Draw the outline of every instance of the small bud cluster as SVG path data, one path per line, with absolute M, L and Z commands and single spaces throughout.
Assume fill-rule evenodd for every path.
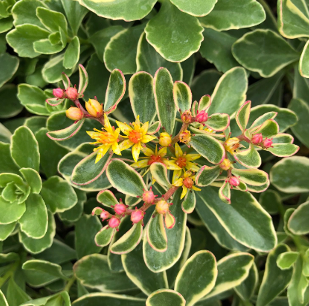
M 255 145 L 257 145 L 263 147 L 264 149 L 268 149 L 268 148 L 272 147 L 273 143 L 273 139 L 271 138 L 267 138 L 263 139 L 263 135 L 260 133 L 253 135 L 251 139 L 251 143 Z

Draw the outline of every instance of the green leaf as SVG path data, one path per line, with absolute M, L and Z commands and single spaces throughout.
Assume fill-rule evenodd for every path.
M 69 69 L 73 68 L 75 67 L 79 60 L 80 54 L 80 42 L 78 37 L 76 36 L 74 36 L 74 37 L 69 44 L 66 50 L 64 55 L 63 64 L 64 68 Z
M 74 35 L 76 35 L 83 19 L 87 13 L 88 12 L 86 8 L 80 5 L 77 1 L 65 0 L 61 0 L 65 13 L 72 30 Z
M 199 50 L 203 38 L 202 34 L 203 30 L 199 22 L 196 18 L 185 13 L 179 10 L 172 4 L 168 1 L 164 1 L 158 14 L 149 21 L 145 29 L 147 40 L 156 50 L 159 54 L 167 60 L 173 62 L 180 62 L 185 60 L 191 56 L 194 53 Z
M 301 193 L 309 191 L 309 182 L 307 174 L 309 170 L 309 159 L 305 157 L 291 157 L 283 159 L 275 164 L 272 168 L 270 172 L 270 180 L 273 185 L 281 191 L 287 193 Z
M 65 34 L 66 32 L 67 34 L 67 22 L 65 17 L 62 13 L 51 10 L 47 8 L 42 7 L 38 7 L 36 10 L 36 14 L 39 19 L 41 22 L 45 27 L 46 28 L 52 32 L 56 32 L 59 31 L 59 28 L 63 30 Z
M 303 203 L 299 206 L 297 208 L 290 217 L 288 223 L 288 228 L 293 234 L 298 235 L 305 235 L 309 232 L 309 228 L 307 220 L 308 215 L 309 211 L 309 201 Z
M 261 170 L 257 169 L 234 169 L 236 168 L 232 169 L 232 174 L 238 177 L 243 182 L 250 185 L 259 186 L 263 185 L 268 182 L 268 174 L 265 172 Z
M 76 122 L 75 122 L 70 126 L 64 129 L 56 131 L 51 131 L 47 133 L 48 137 L 53 140 L 60 141 L 66 140 L 74 136 L 81 128 L 84 122 L 84 119 L 83 119 Z
M 83 215 L 77 222 L 75 226 L 75 247 L 78 259 L 87 255 L 95 253 L 100 253 L 101 247 L 96 246 L 94 239 L 97 233 L 102 227 L 101 223 L 97 217 L 88 215 Z
M 191 15 L 199 17 L 204 16 L 210 13 L 213 9 L 218 0 L 214 0 L 206 1 L 200 0 L 193 2 L 188 2 L 184 0 L 173 0 L 171 1 L 179 10 Z
M 216 30 L 221 31 L 244 28 L 251 27 L 259 24 L 263 22 L 266 17 L 265 12 L 261 4 L 254 0 L 234 0 L 233 3 L 227 0 L 219 0 L 212 11 L 206 16 L 199 19 L 201 23 L 204 27 L 212 28 Z
M 309 134 L 308 127 L 309 129 L 309 124 L 307 119 L 309 115 L 309 106 L 304 100 L 296 99 L 292 99 L 291 104 L 290 102 L 289 109 L 291 109 L 297 115 L 298 119 L 297 123 L 291 128 L 293 132 L 296 136 L 305 146 L 309 147 L 309 139 L 308 141 Z
M 227 204 L 231 204 L 231 187 L 227 180 L 225 180 L 219 190 L 218 194 L 221 201 Z
M 38 145 L 37 141 L 29 128 L 22 126 L 17 128 L 14 133 L 12 137 L 11 150 L 11 155 L 16 164 L 20 167 L 32 168 L 37 171 L 39 170 L 40 157 Z M 24 145 L 26 142 L 27 146 Z
M 28 57 L 32 58 L 36 57 L 40 55 L 40 53 L 37 53 L 34 49 L 33 43 L 36 41 L 48 38 L 49 32 L 35 25 L 29 24 L 25 24 L 23 25 L 17 26 L 11 31 L 7 34 L 6 39 L 8 43 L 20 57 Z
M 302 52 L 299 63 L 299 71 L 302 76 L 308 78 L 309 76 L 309 53 L 308 42 L 307 42 Z M 309 23 L 309 18 L 308 21 Z
M 19 84 L 18 87 L 18 92 L 17 96 L 23 106 L 24 106 L 31 112 L 38 115 L 49 115 L 49 113 L 47 109 L 46 108 L 46 99 L 48 98 L 46 94 L 39 88 L 38 87 L 27 84 Z
M 250 193 L 234 190 L 232 190 L 232 198 L 233 200 L 231 205 L 227 205 L 219 199 L 217 189 L 213 189 L 212 187 L 205 187 L 197 194 L 203 202 L 215 216 L 226 231 L 230 235 L 236 240 L 247 247 L 262 251 L 270 251 L 276 244 L 276 240 L 277 240 L 271 218 Z M 246 202 L 246 206 L 242 205 Z M 234 227 L 236 223 L 238 227 Z
M 1 158 L 0 169 L 0 173 L 12 173 L 19 174 L 19 169 L 13 160 L 10 153 L 10 145 L 5 143 L 0 142 L 0 152 Z
M 173 94 L 175 105 L 176 103 L 177 110 L 183 112 L 191 109 L 192 99 L 192 93 L 190 87 L 185 83 L 180 81 L 176 81 L 174 84 L 173 89 Z
M 194 211 L 196 204 L 196 197 L 194 192 L 192 191 L 190 192 L 188 192 L 183 201 L 181 206 L 183 211 L 188 214 L 192 213 Z
M 262 206 L 268 213 L 272 214 L 276 214 L 280 211 L 279 210 L 281 203 L 281 198 L 277 191 L 271 190 L 266 190 L 266 191 L 262 193 L 259 199 L 259 201 Z
M 22 111 L 23 107 L 20 102 L 17 98 L 17 88 L 16 86 L 12 84 L 8 84 L 1 87 L 0 92 L 0 103 L 1 111 L 0 118 L 8 118 L 13 117 L 20 113 Z M 6 101 L 10 101 L 10 103 L 5 103 Z
M 130 79 L 129 84 L 129 95 L 133 113 L 134 113 L 135 117 L 139 116 L 141 122 L 152 122 L 154 119 L 156 114 L 156 110 L 154 94 L 153 81 L 153 77 L 149 74 L 145 72 L 138 72 L 133 75 Z
M 97 156 L 97 152 L 93 152 L 93 153 L 89 155 L 83 159 L 77 164 L 73 170 L 71 178 L 72 183 L 78 185 L 86 185 L 92 183 L 102 175 L 106 169 L 106 168 L 112 157 L 112 155 L 107 153 L 96 163 L 95 162 Z
M 238 126 L 242 132 L 244 132 L 247 126 L 249 120 L 251 108 L 251 101 L 248 101 L 243 104 L 243 105 L 239 110 L 236 115 L 236 121 Z
M 101 291 L 108 292 L 121 292 L 137 288 L 135 286 L 126 275 L 124 272 L 120 273 L 112 273 L 109 268 L 107 262 L 107 258 L 105 255 L 97 254 L 85 256 L 83 258 L 76 262 L 73 268 L 75 275 L 82 285 Z M 101 272 L 104 271 L 104 273 Z
M 46 180 L 43 184 L 43 186 L 40 194 L 43 198 L 48 208 L 54 213 L 59 212 L 63 212 L 71 208 L 77 204 L 77 196 L 73 188 L 63 179 L 57 176 L 53 176 Z
M 98 202 L 105 206 L 109 207 L 113 206 L 118 203 L 119 203 L 117 199 L 114 195 L 110 190 L 103 190 L 99 192 L 96 199 L 97 199 Z
M 193 305 L 204 296 L 208 294 L 214 287 L 216 282 L 218 272 L 215 257 L 211 252 L 207 251 L 201 251 L 197 252 L 189 258 L 179 272 L 176 279 L 175 284 L 175 290 L 181 294 L 185 298 L 187 306 Z M 201 275 L 201 270 L 203 272 Z
M 151 174 L 154 180 L 162 187 L 166 189 L 170 188 L 171 185 L 168 178 L 167 169 L 165 165 L 161 163 L 157 162 L 156 162 L 152 164 L 151 163 L 150 170 Z
M 19 65 L 19 60 L 17 57 L 9 55 L 8 53 L 2 53 L 4 54 L 0 54 L 1 76 L 0 74 L 0 87 L 5 84 L 5 83 L 11 79 L 17 70 Z
M 280 157 L 287 157 L 295 154 L 298 152 L 299 148 L 297 145 L 291 144 L 287 144 L 277 143 L 279 144 L 274 144 L 273 147 L 268 149 L 268 151 L 272 153 L 274 155 Z
M 276 262 L 278 267 L 282 270 L 286 270 L 291 268 L 294 264 L 298 258 L 299 254 L 300 253 L 296 252 L 286 251 L 288 252 L 281 253 L 278 257 Z
M 221 142 L 220 142 L 214 138 L 205 134 L 200 134 L 202 135 L 196 135 L 191 137 L 190 144 L 200 155 L 204 157 L 210 162 L 214 164 L 218 164 L 222 162 L 225 156 L 225 151 L 223 146 Z
M 54 54 L 59 52 L 63 50 L 64 49 L 64 45 L 62 44 L 52 44 L 50 40 L 48 39 L 43 39 L 36 41 L 33 45 L 35 52 L 42 54 Z
M 200 52 L 203 57 L 208 61 L 214 64 L 217 69 L 222 72 L 225 72 L 239 65 L 233 56 L 231 50 L 233 43 L 238 39 L 231 35 L 226 32 L 220 32 L 210 28 L 205 28 L 203 33 L 204 39 L 201 45 Z
M 12 222 L 14 223 L 6 224 L 0 224 L 0 241 L 2 241 L 6 240 L 9 235 L 11 235 L 15 228 L 16 224 L 16 222 Z
M 115 110 L 118 104 L 124 96 L 126 88 L 126 81 L 123 74 L 120 70 L 116 69 L 111 72 L 106 92 L 104 107 L 105 112 L 108 114 Z
M 235 253 L 224 257 L 218 261 L 217 266 L 218 270 L 218 274 L 216 282 L 214 289 L 209 293 L 211 294 L 206 295 L 206 299 L 207 299 L 230 289 L 239 285 L 248 277 L 250 269 L 252 266 L 254 261 L 254 257 L 248 253 L 242 253 L 238 252 L 240 253 Z
M 139 223 L 133 225 L 131 229 L 127 232 L 118 240 L 114 243 L 110 249 L 111 253 L 118 254 L 126 254 L 134 250 L 136 247 L 140 242 L 142 238 L 143 230 L 143 226 L 140 221 Z
M 104 0 L 78 0 L 80 4 L 86 7 L 93 12 L 99 16 L 111 19 L 122 19 L 126 21 L 140 20 L 149 14 L 157 0 L 127 0 L 123 1 L 119 0 L 116 0 L 111 3 Z
M 219 80 L 213 92 L 211 99 L 212 103 L 208 111 L 209 114 L 218 113 L 225 113 L 229 115 L 234 114 L 245 101 L 248 81 L 247 80 L 246 72 L 243 68 L 239 67 L 235 67 L 226 72 Z
M 103 247 L 109 244 L 111 241 L 115 233 L 115 229 L 113 228 L 111 228 L 107 225 L 106 225 L 96 234 L 95 238 L 95 242 L 97 246 L 102 247 Z
M 287 38 L 291 39 L 301 37 L 309 37 L 309 17 L 307 5 L 304 0 L 294 1 L 296 0 L 279 0 L 277 4 L 278 6 L 278 29 L 281 35 Z
M 106 46 L 104 56 L 104 62 L 108 70 L 111 71 L 117 68 L 121 70 L 125 74 L 132 74 L 136 72 L 136 63 L 137 45 L 140 37 L 143 31 L 145 26 L 144 24 L 139 24 L 141 25 L 131 27 L 127 29 L 125 29 L 113 36 L 109 42 Z M 126 56 L 124 58 L 123 54 L 124 50 L 126 52 Z
M 261 133 L 263 137 L 267 137 L 269 138 L 278 134 L 279 132 L 279 126 L 275 120 L 271 119 L 268 119 L 262 123 L 260 126 L 256 127 L 253 129 L 249 128 L 250 132 L 255 133 Z
M 274 32 L 270 30 L 256 30 L 246 34 L 236 42 L 234 44 L 232 48 L 233 55 L 240 64 L 249 70 L 257 72 L 263 77 L 270 77 L 289 64 L 295 61 L 299 58 L 299 53 L 290 46 L 287 42 Z
M 33 254 L 37 254 L 40 253 L 51 246 L 56 232 L 56 226 L 54 218 L 51 212 L 48 211 L 48 228 L 46 233 L 44 237 L 40 239 L 34 239 L 30 237 L 29 237 L 25 234 L 23 232 L 19 231 L 19 240 L 27 251 Z
M 164 306 L 173 305 L 185 306 L 186 305 L 186 301 L 181 294 L 173 290 L 169 289 L 160 289 L 150 294 L 146 302 L 146 306 L 153 306 L 160 305 Z
M 176 117 L 176 108 L 173 99 L 173 81 L 171 76 L 169 72 L 166 68 L 160 68 L 156 73 L 154 79 L 154 88 L 155 100 L 157 112 L 158 117 L 161 123 L 161 126 L 164 127 L 167 133 L 172 134 L 174 128 L 175 122 L 174 118 Z
M 8 282 L 8 285 L 6 293 L 7 300 L 10 306 L 18 306 L 22 304 L 24 302 L 28 301 L 30 298 L 26 292 L 14 281 L 13 277 L 11 277 Z
M 0 289 L 0 305 L 3 306 L 9 306 L 9 305 L 2 291 Z
M 30 186 L 31 190 L 31 192 L 37 194 L 41 191 L 42 185 L 42 181 L 40 176 L 38 172 L 30 168 L 22 168 L 18 171 L 20 171 L 28 185 Z
M 165 228 L 164 223 L 164 218 L 162 214 L 156 214 L 156 212 L 155 211 L 152 217 L 148 223 L 146 228 L 146 232 L 147 240 L 150 246 L 157 252 L 165 252 L 167 249 L 167 237 Z
M 134 197 L 138 196 L 142 196 L 143 192 L 148 189 L 147 188 L 142 178 L 139 173 L 120 159 L 113 159 L 110 163 L 107 168 L 106 174 L 109 180 L 113 187 L 117 189 L 118 191 L 123 193 Z
M 101 305 L 99 304 L 106 303 L 110 306 L 145 306 L 145 299 L 141 298 L 131 297 L 129 296 L 105 293 L 90 293 L 92 294 L 85 295 L 74 301 L 74 306 Z
M 48 225 L 48 219 L 47 210 L 44 202 L 41 196 L 37 194 L 30 194 L 26 201 L 26 210 L 22 217 L 19 220 L 20 227 L 21 231 L 25 233 L 28 236 L 32 238 L 37 239 L 43 238 L 47 231 Z M 33 221 L 35 217 L 35 223 Z
M 206 186 L 212 183 L 219 175 L 221 171 L 221 169 L 219 166 L 209 167 L 205 165 L 203 166 L 202 166 L 196 175 L 196 179 L 195 181 L 198 186 Z
M 252 144 L 250 145 L 248 149 L 245 149 L 238 152 L 233 155 L 236 161 L 240 163 L 242 165 L 248 168 L 258 168 L 261 164 L 261 158 L 259 154 Z
M 182 80 L 183 76 L 183 69 L 179 63 L 175 63 L 168 61 L 161 56 L 153 47 L 153 46 L 148 43 L 146 39 L 146 34 L 142 33 L 138 43 L 136 60 L 137 66 L 137 71 L 144 71 L 150 73 L 153 77 L 157 70 L 161 67 L 168 69 L 172 76 L 173 80 Z
M 186 230 L 186 215 L 180 208 L 180 196 L 182 190 L 178 189 L 175 194 L 173 200 L 173 204 L 170 208 L 170 213 L 174 216 L 177 221 L 172 229 L 169 229 L 166 231 L 168 244 L 167 245 L 167 250 L 164 252 L 157 252 L 148 244 L 147 239 L 143 239 L 143 245 L 144 259 L 147 266 L 151 271 L 156 273 L 164 271 L 168 269 L 174 265 L 178 261 L 181 256 L 184 246 Z
M 215 131 L 224 131 L 228 126 L 230 122 L 230 118 L 229 115 L 225 114 L 214 113 L 216 114 L 212 114 L 205 123 L 206 126 L 211 129 Z
M 149 295 L 153 292 L 159 289 L 164 288 L 168 288 L 168 283 L 165 271 L 163 272 L 155 273 L 149 270 L 145 264 L 143 257 L 142 244 L 139 244 L 135 249 L 130 252 L 126 254 L 121 256 L 123 266 L 127 275 L 130 279 L 144 294 Z
M 257 300 L 257 306 L 267 305 L 276 297 L 287 287 L 290 282 L 293 273 L 293 269 L 286 270 L 282 270 L 278 267 L 276 262 L 279 256 L 283 253 L 289 251 L 289 248 L 285 245 L 278 245 L 275 249 L 270 252 L 267 258 L 264 275 L 258 295 Z

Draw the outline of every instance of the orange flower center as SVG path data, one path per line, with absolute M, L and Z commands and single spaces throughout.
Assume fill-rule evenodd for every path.
M 178 157 L 176 161 L 176 163 L 179 167 L 183 168 L 186 167 L 186 162 L 187 164 L 186 158 L 183 156 L 179 157 Z
M 130 130 L 128 137 L 131 142 L 135 143 L 135 144 L 140 142 L 142 139 L 142 133 L 138 131 L 134 130 L 132 130 L 131 132 Z
M 183 185 L 188 188 L 191 189 L 194 184 L 193 180 L 191 179 L 193 178 L 188 177 L 183 180 Z
M 154 163 L 154 162 L 158 162 L 163 163 L 161 156 L 157 155 L 154 155 L 150 156 L 150 157 L 147 164 L 150 165 Z
M 119 139 L 115 139 L 117 138 L 113 135 L 107 132 L 101 132 L 100 138 L 100 142 L 107 145 L 112 144 L 115 142 L 119 142 Z

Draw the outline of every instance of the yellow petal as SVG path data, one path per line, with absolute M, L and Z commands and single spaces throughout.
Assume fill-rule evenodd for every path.
M 131 165 L 132 167 L 137 168 L 144 168 L 148 166 L 148 159 L 142 159 L 144 160 L 139 160 L 139 161 L 132 164 Z
M 142 150 L 143 154 L 149 157 L 155 154 L 151 149 L 147 147 L 144 147 L 140 150 Z
M 192 172 L 197 172 L 199 171 L 199 167 L 195 164 L 191 162 L 187 162 L 186 165 L 186 169 L 189 170 L 194 171 Z
M 183 153 L 179 145 L 177 144 L 179 143 L 175 143 L 175 153 L 176 157 L 179 157 L 183 155 Z
M 105 129 L 112 129 L 112 127 L 106 114 L 104 112 L 104 125 Z
M 177 165 L 176 165 L 175 161 L 169 160 L 165 158 L 164 157 L 163 162 L 167 167 L 167 169 L 172 170 L 181 170 L 181 168 Z
M 155 136 L 145 135 L 144 135 L 141 142 L 143 143 L 147 143 L 152 140 L 156 139 L 156 137 Z
M 172 180 L 173 184 L 178 180 L 182 173 L 182 170 L 175 170 L 173 174 L 173 176 Z
M 180 199 L 183 199 L 187 193 L 188 192 L 188 188 L 184 186 L 183 187 L 183 188 Z
M 121 155 L 121 151 L 119 146 L 117 142 L 116 142 L 112 144 L 112 149 L 115 154 L 120 155 Z
M 144 134 L 146 134 L 148 130 L 149 124 L 149 122 L 147 122 L 143 124 L 141 128 L 141 132 Z
M 193 161 L 200 158 L 201 156 L 198 154 L 187 154 L 186 156 L 186 160 L 189 161 Z
M 97 151 L 97 154 L 95 162 L 96 163 L 106 154 L 110 147 L 110 145 L 100 145 L 102 146 L 98 147 L 96 151 Z
M 179 187 L 183 185 L 183 178 L 181 178 L 179 179 L 173 183 L 173 186 L 178 186 Z
M 158 153 L 159 156 L 164 157 L 167 153 L 167 147 L 164 147 L 160 149 Z
M 192 186 L 192 189 L 196 191 L 201 191 L 201 189 L 194 186 Z
M 132 155 L 135 162 L 137 162 L 139 157 L 141 148 L 141 144 L 140 143 L 136 143 L 132 148 Z
M 133 144 L 134 143 L 129 140 L 125 140 L 123 141 L 122 141 L 119 145 L 121 151 L 129 148 L 133 145 Z
M 128 135 L 129 132 L 132 131 L 132 128 L 128 125 L 125 123 L 121 123 L 123 122 L 116 121 L 116 123 L 121 130 L 125 135 Z

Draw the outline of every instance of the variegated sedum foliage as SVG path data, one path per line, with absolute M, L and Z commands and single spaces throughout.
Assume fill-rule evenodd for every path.
M 309 50 L 309 1 L 303 0 L 0 0 L 0 186 L 0 306 L 226 306 L 305 306 L 309 304 L 309 158 Z

